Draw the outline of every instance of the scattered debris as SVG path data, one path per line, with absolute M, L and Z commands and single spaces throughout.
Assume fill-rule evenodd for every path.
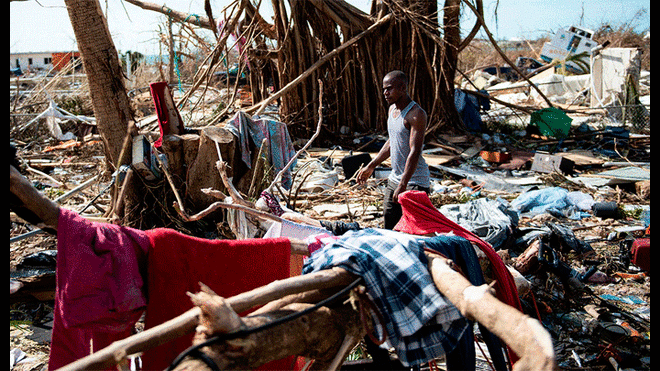
M 513 66 L 479 68 L 462 77 L 467 81 L 454 91 L 454 104 L 467 131 L 429 136 L 423 154 L 432 172 L 431 203 L 448 219 L 490 244 L 498 253 L 515 280 L 524 314 L 539 321 L 551 337 L 555 363 L 562 369 L 649 369 L 650 357 L 650 72 L 643 70 L 638 48 L 596 42 L 597 32 L 573 27 L 559 31 L 537 58 L 520 56 Z M 128 93 L 138 114 L 130 164 L 113 170 L 104 160 L 103 138 L 99 135 L 88 103 L 89 94 L 74 61 L 57 73 L 36 80 L 25 71 L 11 70 L 11 141 L 18 149 L 19 166 L 34 187 L 61 206 L 74 210 L 90 221 L 123 224 L 124 209 L 142 209 L 137 227 L 166 227 L 208 239 L 258 238 L 274 232 L 272 224 L 292 219 L 322 229 L 382 227 L 382 197 L 390 167 L 386 160 L 364 187 L 355 183 L 354 174 L 374 157 L 386 139 L 381 133 L 352 133 L 360 125 L 339 126 L 331 138 L 341 138 L 330 147 L 324 137 L 329 104 L 322 101 L 304 103 L 318 109 L 318 130 L 307 136 L 290 136 L 289 130 L 296 123 L 280 121 L 277 104 L 246 83 L 262 77 L 238 63 L 228 70 L 213 72 L 210 64 L 190 84 L 171 90 L 166 82 L 157 83 L 162 93 L 154 94 L 155 75 L 145 76 L 145 85 Z M 10 212 L 10 369 L 36 369 L 47 365 L 53 308 L 57 239 Z M 325 357 L 323 365 L 338 367 L 365 334 L 348 334 L 334 349 L 338 357 Z M 435 257 L 431 261 L 437 271 L 452 271 L 451 265 Z M 567 58 L 564 49 L 577 56 L 587 51 L 587 61 Z M 359 322 L 346 304 L 341 316 Z M 134 187 L 142 191 L 137 201 L 126 194 Z M 482 271 L 492 280 L 494 267 L 485 264 Z M 131 74 L 139 80 L 140 69 Z M 259 105 L 259 115 L 250 109 Z

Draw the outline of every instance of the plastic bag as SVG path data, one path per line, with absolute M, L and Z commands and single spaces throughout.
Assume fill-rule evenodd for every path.
M 511 207 L 522 216 L 532 217 L 544 213 L 548 213 L 555 216 L 568 218 L 578 220 L 590 214 L 582 211 L 584 206 L 589 204 L 589 197 L 572 193 L 569 197 L 569 191 L 560 187 L 550 187 L 544 189 L 528 191 L 519 196 L 511 202 Z M 581 206 L 576 206 L 576 203 Z

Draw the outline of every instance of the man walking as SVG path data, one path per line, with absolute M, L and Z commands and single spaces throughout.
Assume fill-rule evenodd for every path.
M 401 205 L 398 202 L 398 196 L 405 191 L 411 189 L 429 192 L 430 184 L 430 176 L 428 166 L 421 154 L 424 141 L 424 133 L 427 121 L 427 114 L 409 95 L 407 90 L 408 79 L 404 72 L 396 70 L 387 74 L 383 80 L 383 93 L 386 100 L 389 105 L 387 126 L 389 138 L 374 159 L 357 174 L 357 183 L 364 184 L 379 164 L 391 157 L 392 168 L 384 198 L 384 228 L 392 230 L 402 216 Z

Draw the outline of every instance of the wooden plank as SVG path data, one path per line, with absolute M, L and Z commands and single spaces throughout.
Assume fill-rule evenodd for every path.
M 591 151 L 585 150 L 572 150 L 572 151 L 556 153 L 556 155 L 566 158 L 574 162 L 575 166 L 593 166 L 602 165 L 605 161 L 594 156 Z

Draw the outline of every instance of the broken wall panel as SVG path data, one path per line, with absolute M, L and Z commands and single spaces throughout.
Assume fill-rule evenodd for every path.
M 602 107 L 613 103 L 618 105 L 625 91 L 628 76 L 631 76 L 637 90 L 641 68 L 641 52 L 635 48 L 606 48 L 596 55 L 592 55 L 591 60 L 592 69 L 591 74 L 593 81 L 591 88 L 591 98 L 590 103 L 592 108 Z

